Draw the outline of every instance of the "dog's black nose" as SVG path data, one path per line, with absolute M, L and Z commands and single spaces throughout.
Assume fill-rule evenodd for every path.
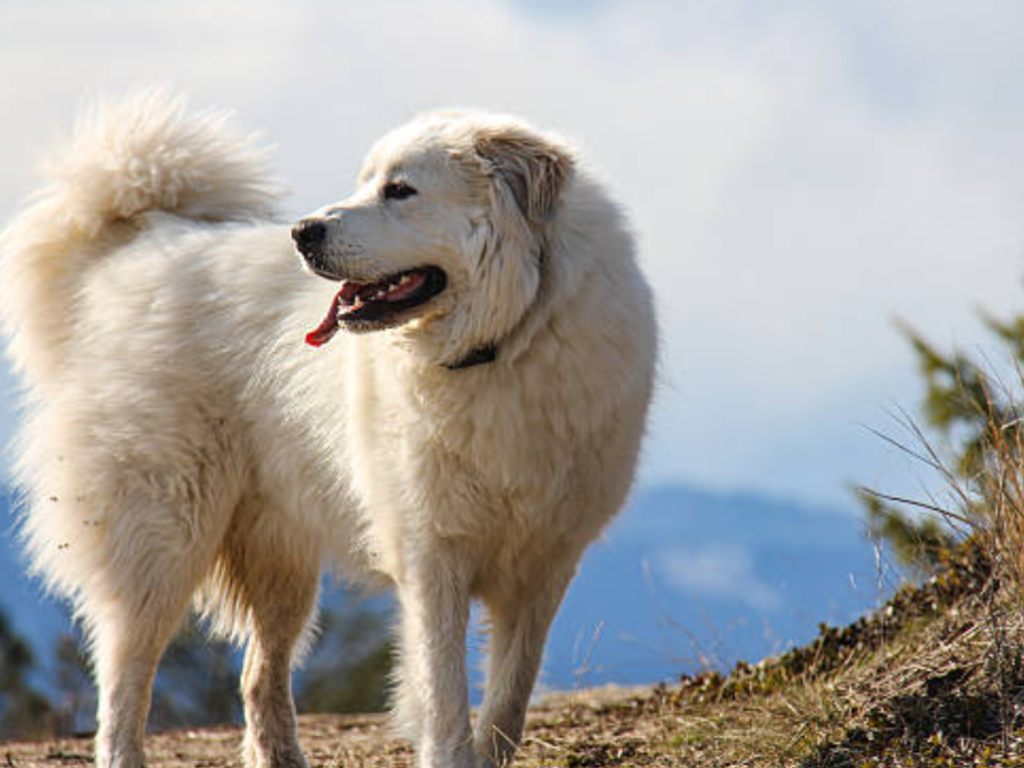
M 305 219 L 298 222 L 292 229 L 292 236 L 300 251 L 304 254 L 322 244 L 325 239 L 327 231 L 327 227 L 321 220 L 315 219 Z

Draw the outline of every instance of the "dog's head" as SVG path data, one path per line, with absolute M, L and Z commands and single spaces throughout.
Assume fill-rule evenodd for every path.
M 403 325 L 415 330 L 427 328 L 440 343 L 440 362 L 452 364 L 474 349 L 499 344 L 529 310 L 541 285 L 545 247 L 558 211 L 559 197 L 574 167 L 568 147 L 512 119 L 467 112 L 441 112 L 424 116 L 384 136 L 372 149 L 361 173 L 355 194 L 300 221 L 292 230 L 296 245 L 311 272 L 342 283 L 323 323 L 307 337 L 314 346 L 327 342 L 340 327 L 359 333 Z

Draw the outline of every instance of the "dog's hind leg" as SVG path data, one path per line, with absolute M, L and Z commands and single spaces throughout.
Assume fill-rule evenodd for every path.
M 93 628 L 91 632 L 92 655 L 98 690 L 98 728 L 95 747 L 96 768 L 136 768 L 144 763 L 143 742 L 153 683 L 159 660 L 187 609 L 190 595 L 184 593 L 173 600 L 164 599 L 153 601 L 151 609 L 122 601 L 90 618 Z
M 81 588 L 79 606 L 90 642 L 99 695 L 96 765 L 100 768 L 136 768 L 143 764 L 143 739 L 153 683 L 160 658 L 187 611 L 195 589 L 212 564 L 217 538 L 223 534 L 223 523 L 217 520 L 216 509 L 205 515 L 192 514 L 175 505 L 149 500 L 132 504 L 102 530 L 101 543 L 88 554 L 102 563 L 92 567 L 93 578 Z M 196 529 L 183 521 L 199 522 Z
M 502 767 L 509 765 L 521 739 L 529 700 L 541 662 L 547 633 L 574 572 L 569 570 L 551 577 L 542 586 L 513 595 L 485 596 L 491 629 L 486 690 L 476 727 L 475 748 L 481 768 Z
M 303 768 L 306 764 L 296 736 L 296 716 L 291 687 L 292 661 L 296 648 L 304 645 L 315 607 L 321 566 L 320 552 L 323 542 L 281 511 L 251 498 L 239 509 L 215 571 L 221 592 L 230 602 L 235 635 L 248 635 L 241 686 L 246 722 L 242 757 L 248 768 Z

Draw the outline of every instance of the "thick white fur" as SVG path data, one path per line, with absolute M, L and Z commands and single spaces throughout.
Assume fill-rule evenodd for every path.
M 302 766 L 290 690 L 290 664 L 314 610 L 320 568 L 335 560 L 349 574 L 394 584 L 401 608 L 396 720 L 416 744 L 420 767 L 486 766 L 511 760 L 552 619 L 584 549 L 620 507 L 630 486 L 650 394 L 656 347 L 651 297 L 634 261 L 633 244 L 620 211 L 564 144 L 511 119 L 470 113 L 435 113 L 387 135 L 372 151 L 354 196 L 315 214 L 329 226 L 328 253 L 332 266 L 355 280 L 431 263 L 446 270 L 449 288 L 396 327 L 371 333 L 346 333 L 317 350 L 301 341 L 325 314 L 338 285 L 302 271 L 286 226 L 272 220 L 276 193 L 263 172 L 263 155 L 216 114 L 190 114 L 172 97 L 149 93 L 91 111 L 52 168 L 52 183 L 2 235 L 2 307 L 12 358 L 27 384 L 27 415 L 18 446 L 17 477 L 26 495 L 22 532 L 33 565 L 55 591 L 72 599 L 90 640 L 100 689 L 97 765 L 139 766 L 153 674 L 164 648 L 193 600 L 227 633 L 248 641 L 242 685 L 246 716 L 245 757 L 248 766 Z M 485 603 L 491 634 L 487 690 L 473 733 L 467 704 L 465 630 L 471 599 Z M 488 342 L 498 348 L 496 361 L 459 370 L 445 367 Z M 419 191 L 409 201 L 383 200 L 379 189 L 398 173 Z

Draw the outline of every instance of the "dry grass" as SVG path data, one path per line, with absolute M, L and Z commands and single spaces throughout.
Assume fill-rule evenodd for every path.
M 976 473 L 966 479 L 947 469 L 912 421 L 906 423 L 920 445 L 910 453 L 943 475 L 954 509 L 931 502 L 908 502 L 938 515 L 968 539 L 958 550 L 945 552 L 941 573 L 921 587 L 905 586 L 877 615 L 840 630 L 825 628 L 814 644 L 753 668 L 741 666 L 727 679 L 705 676 L 689 682 L 678 695 L 682 720 L 702 723 L 701 736 L 713 735 L 713 750 L 681 750 L 691 766 L 799 766 L 804 767 L 1024 765 L 1024 513 L 1024 432 L 1019 421 L 998 423 L 990 402 L 982 458 Z M 735 727 L 735 707 L 741 707 L 746 721 Z

